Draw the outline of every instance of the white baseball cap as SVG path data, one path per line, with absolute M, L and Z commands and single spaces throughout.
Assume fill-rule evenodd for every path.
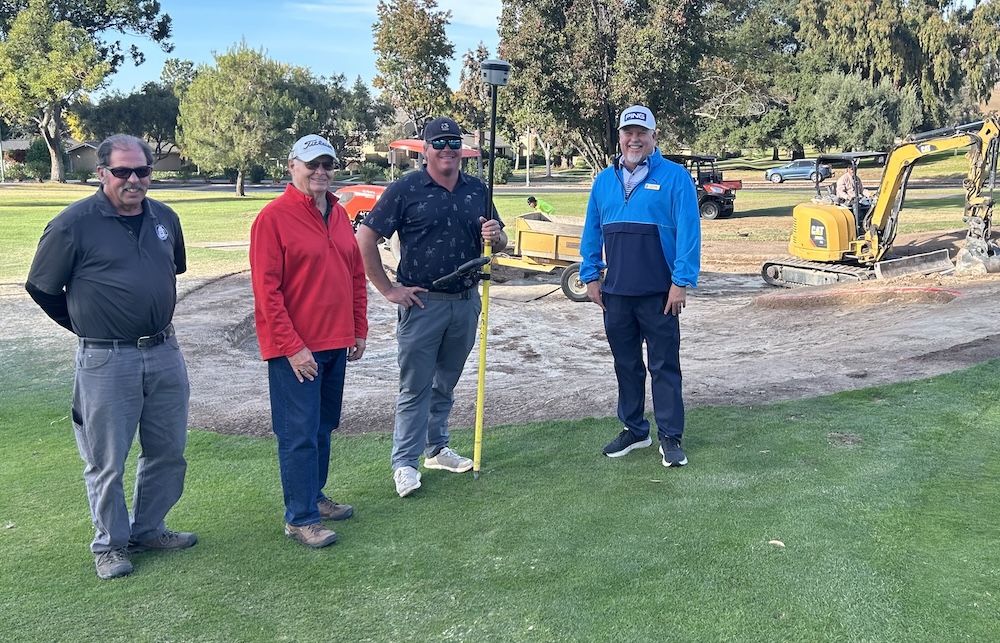
M 618 129 L 621 129 L 627 126 L 636 125 L 644 127 L 651 130 L 655 130 L 655 120 L 653 115 L 649 109 L 640 105 L 634 105 L 623 110 L 620 117 Z
M 325 138 L 315 134 L 310 134 L 301 138 L 294 144 L 289 156 L 289 160 L 294 159 L 298 159 L 304 162 L 309 162 L 321 156 L 326 155 L 331 156 L 335 161 L 339 160 L 333 147 Z

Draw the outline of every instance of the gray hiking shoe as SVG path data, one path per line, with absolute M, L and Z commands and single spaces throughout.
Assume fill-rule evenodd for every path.
M 129 558 L 126 548 L 119 548 L 108 551 L 95 554 L 95 564 L 97 576 L 102 579 L 111 579 L 125 576 L 129 574 L 133 571 L 133 566 Z
M 466 472 L 473 468 L 474 464 L 473 460 L 459 455 L 447 446 L 441 449 L 434 457 L 425 458 L 424 467 L 428 469 L 434 469 L 445 470 L 456 473 L 461 473 Z
M 168 529 L 158 536 L 140 541 L 130 540 L 129 545 L 129 553 L 137 553 L 151 550 L 164 551 L 178 550 L 188 548 L 196 544 L 197 540 L 197 536 L 193 533 L 189 532 L 175 532 Z
M 407 466 L 398 468 L 394 471 L 393 476 L 396 490 L 400 497 L 406 497 L 421 486 L 421 474 L 417 469 Z
M 325 498 L 317 504 L 320 515 L 323 520 L 329 520 L 334 521 L 343 520 L 352 517 L 353 513 L 353 507 L 349 505 L 336 503 L 328 498 Z
M 298 527 L 286 523 L 284 535 L 304 545 L 315 548 L 321 548 L 336 543 L 338 539 L 337 534 L 320 523 L 315 523 Z

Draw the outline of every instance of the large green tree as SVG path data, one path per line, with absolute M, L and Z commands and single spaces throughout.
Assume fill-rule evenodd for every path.
M 698 133 L 695 143 L 702 152 L 714 151 L 723 153 L 744 147 L 765 149 L 771 146 L 776 159 L 778 143 L 782 142 L 789 122 L 788 110 L 796 95 L 797 66 L 796 57 L 802 47 L 796 36 L 798 25 L 796 10 L 797 0 L 726 0 L 710 4 L 707 13 L 707 23 L 713 25 L 727 25 L 726 37 L 714 40 L 707 54 L 700 61 L 697 82 L 701 101 L 695 111 Z
M 350 136 L 374 127 L 372 119 L 385 114 L 366 100 L 367 93 L 357 96 L 344 88 L 342 75 L 329 79 L 313 76 L 308 69 L 280 63 L 269 59 L 262 50 L 249 49 L 244 41 L 222 54 L 215 54 L 215 66 L 200 66 L 181 100 L 178 141 L 185 155 L 200 166 L 217 171 L 232 168 L 237 171 L 236 194 L 244 196 L 244 177 L 253 166 L 266 164 L 276 158 L 281 167 L 294 140 L 306 134 L 317 133 L 328 138 L 337 150 L 343 150 Z M 358 118 L 355 108 L 365 113 Z
M 123 1 L 118 0 L 0 0 L 0 101 L 5 112 L 17 118 L 34 122 L 49 148 L 53 180 L 65 181 L 65 172 L 59 147 L 63 124 L 63 109 L 82 92 L 94 90 L 124 62 L 126 56 L 121 41 L 113 38 L 118 34 L 148 37 L 168 52 L 173 47 L 169 43 L 171 21 L 168 15 L 161 14 L 160 3 L 154 0 Z M 145 59 L 137 45 L 131 44 L 127 53 L 136 65 Z
M 66 181 L 60 142 L 62 135 L 62 111 L 66 101 L 74 99 L 83 92 L 97 88 L 110 70 L 110 64 L 102 61 L 95 45 L 84 29 L 73 26 L 69 21 L 57 21 L 47 0 L 31 0 L 31 4 L 14 18 L 4 40 L 0 41 L 0 110 L 11 119 L 32 121 L 48 147 L 51 164 L 50 176 L 56 181 Z
M 72 106 L 72 112 L 77 118 L 77 128 L 87 138 L 99 140 L 118 132 L 134 135 L 149 142 L 157 158 L 163 158 L 173 150 L 176 139 L 177 120 L 179 113 L 179 100 L 173 88 L 164 83 L 144 83 L 140 90 L 127 95 L 116 92 L 106 96 L 96 105 L 82 101 Z
M 835 71 L 859 76 L 875 88 L 885 80 L 898 89 L 914 85 L 925 110 L 925 126 L 943 126 L 950 106 L 959 96 L 964 84 L 971 83 L 973 98 L 981 100 L 988 97 L 1000 76 L 997 60 L 1000 53 L 1000 13 L 994 0 L 987 0 L 969 10 L 956 0 L 921 1 L 911 0 L 872 0 L 868 2 L 831 3 L 820 0 L 802 0 L 797 11 L 801 22 L 800 37 L 807 47 L 803 54 L 804 69 L 811 70 L 816 77 L 825 72 Z
M 236 195 L 244 196 L 244 177 L 253 165 L 264 165 L 269 158 L 282 159 L 297 137 L 314 130 L 317 123 L 315 112 L 301 104 L 289 91 L 293 68 L 269 59 L 262 50 L 250 49 L 243 41 L 223 54 L 215 54 L 215 66 L 199 66 L 197 75 L 188 87 L 180 104 L 179 141 L 185 156 L 204 168 L 219 171 L 229 168 L 237 169 Z
M 379 0 L 377 8 L 377 22 L 373 24 L 374 50 L 377 55 L 376 64 L 377 74 L 373 81 L 375 87 L 382 90 L 381 99 L 394 108 L 403 112 L 419 133 L 427 119 L 445 113 L 451 92 L 448 86 L 448 62 L 454 57 L 454 45 L 446 38 L 446 29 L 451 15 L 450 11 L 438 11 L 436 0 Z
M 510 90 L 513 101 L 530 101 L 540 113 L 548 114 L 561 127 L 596 172 L 607 165 L 616 148 L 617 114 L 633 102 L 646 104 L 656 113 L 661 143 L 687 138 L 693 131 L 693 112 L 700 99 L 694 75 L 714 33 L 705 26 L 706 4 L 701 0 L 652 0 L 627 4 L 616 0 L 564 1 L 506 0 L 500 22 L 500 56 L 512 64 Z

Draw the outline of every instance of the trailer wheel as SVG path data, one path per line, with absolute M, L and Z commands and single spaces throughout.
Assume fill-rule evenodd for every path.
M 589 297 L 587 293 L 587 285 L 580 280 L 579 273 L 581 263 L 575 263 L 564 268 L 561 277 L 561 288 L 566 297 L 573 301 L 578 302 L 588 301 Z

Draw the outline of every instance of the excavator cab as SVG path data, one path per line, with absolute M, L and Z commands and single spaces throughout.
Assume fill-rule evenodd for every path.
M 859 239 L 863 237 L 875 200 L 874 196 L 865 189 L 857 173 L 858 166 L 881 166 L 884 162 L 887 152 L 867 151 L 863 152 L 836 154 L 820 154 L 816 160 L 817 166 L 822 163 L 829 165 L 840 175 L 836 185 L 821 186 L 817 180 L 815 184 L 817 195 L 809 202 L 800 204 L 793 209 L 793 225 L 788 248 L 790 254 L 809 261 L 840 262 L 854 260 L 853 251 Z M 849 190 L 843 189 L 844 176 L 854 177 Z

